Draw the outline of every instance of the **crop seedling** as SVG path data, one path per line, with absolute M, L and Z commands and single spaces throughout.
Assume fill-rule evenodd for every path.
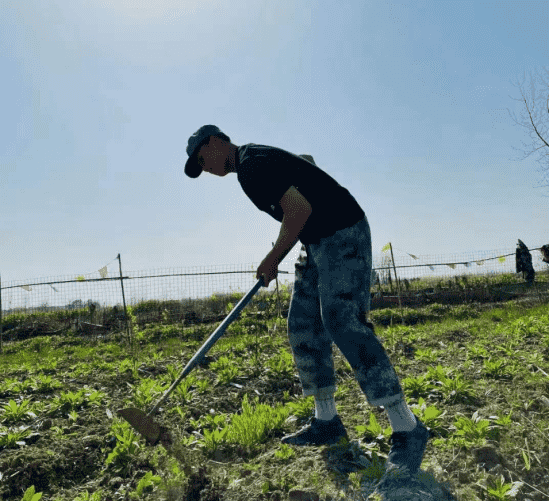
M 15 448 L 19 446 L 25 446 L 26 444 L 23 439 L 27 437 L 31 434 L 31 431 L 27 429 L 23 429 L 18 431 L 12 432 L 8 431 L 0 433 L 0 448 Z
M 105 461 L 105 466 L 113 465 L 117 471 L 124 474 L 128 473 L 132 460 L 141 448 L 138 442 L 138 437 L 126 422 L 113 424 L 112 429 L 114 432 L 117 439 L 117 443 L 113 451 L 110 453 Z
M 365 434 L 369 438 L 373 438 L 379 440 L 384 440 L 390 437 L 392 432 L 391 426 L 384 429 L 382 427 L 378 422 L 375 414 L 371 412 L 368 425 L 361 425 L 355 426 L 356 431 L 360 434 Z
M 45 394 L 51 393 L 56 389 L 63 387 L 60 382 L 55 380 L 50 376 L 44 375 L 39 375 L 34 381 L 34 388 L 37 393 Z
M 33 411 L 33 407 L 30 400 L 24 400 L 18 405 L 15 401 L 10 399 L 8 403 L 4 405 L 2 416 L 3 422 L 8 423 L 15 423 L 23 419 L 28 416 L 32 417 L 36 417 Z

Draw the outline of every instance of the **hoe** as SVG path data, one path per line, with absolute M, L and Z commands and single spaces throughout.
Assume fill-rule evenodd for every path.
M 150 445 L 155 445 L 160 439 L 165 440 L 163 434 L 167 432 L 164 428 L 154 421 L 153 416 L 161 405 L 179 384 L 186 375 L 198 364 L 203 360 L 204 356 L 215 343 L 224 333 L 226 329 L 250 301 L 254 295 L 264 283 L 263 275 L 254 286 L 239 302 L 225 319 L 190 360 L 177 378 L 151 410 L 148 414 L 136 408 L 118 409 L 117 413 L 129 423 L 134 429 L 145 437 Z

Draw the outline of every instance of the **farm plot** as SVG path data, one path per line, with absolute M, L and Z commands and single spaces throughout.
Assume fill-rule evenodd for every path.
M 155 417 L 170 433 L 170 438 L 153 448 L 115 413 L 118 408 L 133 406 L 147 411 L 175 379 L 187 361 L 219 324 L 186 327 L 161 321 L 133 327 L 137 346 L 132 357 L 122 340 L 104 338 L 91 341 L 72 336 L 44 336 L 6 344 L 0 360 L 0 498 L 5 501 L 40 498 L 47 501 L 147 499 L 185 500 L 336 499 L 372 494 L 371 499 L 395 499 L 391 493 L 377 492 L 375 486 L 383 471 L 391 429 L 383 409 L 369 407 L 354 378 L 352 368 L 334 345 L 338 390 L 335 396 L 338 410 L 352 442 L 324 448 L 283 446 L 279 438 L 300 428 L 314 412 L 313 397 L 303 398 L 286 335 L 286 320 L 268 310 L 262 315 L 243 314 L 209 352 L 204 362 L 185 379 Z M 419 308 L 373 310 L 369 316 L 400 377 L 409 406 L 433 431 L 420 474 L 408 487 L 423 493 L 418 499 L 494 500 L 509 499 L 540 501 L 548 497 L 548 304 L 507 302 L 498 304 L 432 305 Z

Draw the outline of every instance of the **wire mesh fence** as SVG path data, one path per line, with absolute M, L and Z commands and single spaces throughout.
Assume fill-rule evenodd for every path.
M 243 293 L 250 289 L 256 281 L 255 276 L 258 264 L 246 265 L 224 265 L 203 267 L 158 269 L 147 271 L 128 272 L 115 265 L 105 266 L 92 277 L 70 275 L 18 281 L 2 282 L 0 286 L 0 301 L 1 313 L 4 318 L 11 313 L 25 313 L 78 310 L 96 305 L 105 308 L 123 304 L 122 285 L 123 283 L 127 305 L 132 306 L 145 301 L 162 301 L 175 300 L 183 302 L 236 292 Z M 516 253 L 508 251 L 482 251 L 443 256 L 439 255 L 393 255 L 386 253 L 373 257 L 373 274 L 370 286 L 374 292 L 377 286 L 388 284 L 397 276 L 400 281 L 410 282 L 426 278 L 445 280 L 460 276 L 486 276 L 516 272 Z M 539 248 L 530 250 L 534 272 L 548 272 L 548 264 L 543 261 Z M 291 291 L 294 278 L 294 271 L 279 270 L 278 283 L 287 285 Z M 266 291 L 272 292 L 277 285 L 274 280 Z

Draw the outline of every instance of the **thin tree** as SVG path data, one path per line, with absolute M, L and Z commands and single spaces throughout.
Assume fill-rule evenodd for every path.
M 519 125 L 528 129 L 530 137 L 533 139 L 532 148 L 521 160 L 523 160 L 536 151 L 542 150 L 539 161 L 542 161 L 542 184 L 534 187 L 548 187 L 548 157 L 549 155 L 548 150 L 549 146 L 548 141 L 548 116 L 550 111 L 549 106 L 548 83 L 548 79 L 544 80 L 544 76 L 536 75 L 540 77 L 543 87 L 537 95 L 535 93 L 535 82 L 531 78 L 531 98 L 526 97 L 522 88 L 523 82 L 519 87 L 523 99 L 512 99 L 524 102 L 528 115 L 528 119 L 522 115 L 523 123 L 519 123 L 513 116 L 514 121 Z M 540 103 L 537 110 L 535 106 L 535 102 Z M 544 97 L 546 97 L 546 106 L 544 106 Z M 543 112 L 546 107 L 546 113 Z M 545 74 L 548 75 L 547 69 Z M 525 147 L 526 145 L 522 142 Z

